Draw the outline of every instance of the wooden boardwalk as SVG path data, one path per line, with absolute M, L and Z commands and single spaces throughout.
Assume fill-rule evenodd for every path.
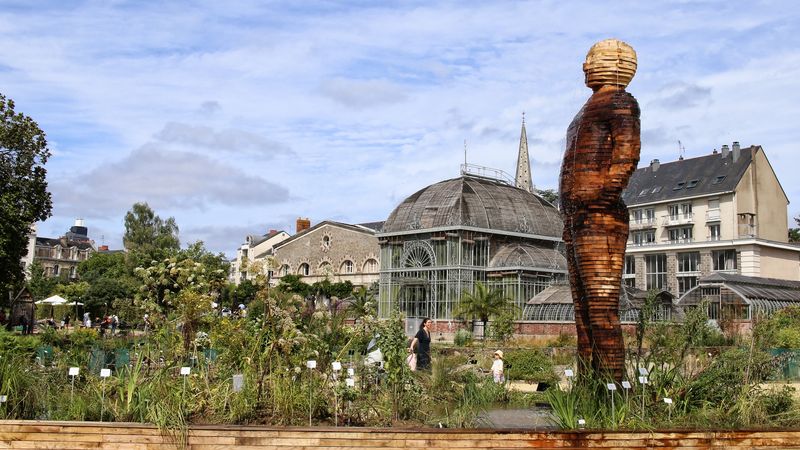
M 445 449 L 518 449 L 522 448 L 575 450 L 590 448 L 637 450 L 635 449 L 800 449 L 800 430 L 715 432 L 672 431 L 664 432 L 544 432 L 511 430 L 467 429 L 334 428 L 328 427 L 308 428 L 236 426 L 194 426 L 189 430 L 186 448 L 195 450 L 340 449 L 396 449 L 419 448 L 430 450 Z M 169 449 L 178 447 L 170 436 L 149 425 L 125 423 L 18 421 L 0 421 L 0 449 L 111 449 L 124 450 Z

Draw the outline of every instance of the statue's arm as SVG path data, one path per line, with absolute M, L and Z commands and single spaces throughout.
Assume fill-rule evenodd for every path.
M 608 174 L 612 180 L 618 180 L 624 190 L 630 176 L 638 164 L 641 145 L 640 136 L 640 129 L 639 108 L 635 99 L 627 93 L 624 102 L 618 104 L 610 121 L 611 138 L 613 142 L 613 152 Z

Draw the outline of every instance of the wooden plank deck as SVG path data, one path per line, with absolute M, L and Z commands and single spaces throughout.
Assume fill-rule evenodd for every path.
M 192 426 L 188 433 L 186 448 L 194 450 L 268 450 L 305 449 L 328 450 L 356 449 L 361 450 L 422 448 L 427 450 L 450 449 L 518 449 L 522 448 L 572 450 L 591 448 L 611 450 L 668 449 L 719 449 L 748 450 L 789 449 L 800 450 L 800 430 L 691 431 L 635 432 L 549 432 L 484 429 L 443 429 L 353 428 L 321 427 L 317 428 L 240 426 Z M 99 449 L 142 450 L 178 448 L 171 436 L 150 425 L 127 423 L 25 421 L 10 421 L 0 421 L 0 449 Z

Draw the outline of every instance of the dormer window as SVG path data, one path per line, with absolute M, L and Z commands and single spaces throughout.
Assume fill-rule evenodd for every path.
M 719 175 L 721 176 L 717 176 L 712 183 L 713 184 L 715 185 L 720 183 L 727 177 L 724 175 Z
M 684 182 L 678 182 L 675 187 L 673 187 L 674 192 L 675 191 L 683 189 L 683 187 L 687 184 Z
M 689 189 L 694 188 L 698 184 L 700 180 L 699 179 L 696 179 L 689 181 L 685 188 Z

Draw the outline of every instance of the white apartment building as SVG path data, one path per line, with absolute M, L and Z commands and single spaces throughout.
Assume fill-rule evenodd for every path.
M 238 248 L 236 256 L 231 262 L 229 280 L 237 285 L 243 281 L 249 279 L 254 279 L 257 274 L 253 273 L 254 263 L 258 262 L 262 264 L 261 269 L 266 276 L 271 269 L 269 259 L 273 254 L 273 247 L 291 236 L 284 231 L 270 230 L 266 235 L 250 235 L 246 237 L 246 241 Z
M 788 243 L 788 199 L 761 146 L 742 147 L 735 141 L 730 149 L 727 145 L 709 155 L 666 163 L 653 160 L 649 166 L 635 171 L 623 196 L 630 213 L 630 232 L 625 259 L 624 284 L 642 289 L 664 289 L 679 297 L 697 285 L 699 278 L 715 273 L 722 273 L 800 281 L 800 246 Z

